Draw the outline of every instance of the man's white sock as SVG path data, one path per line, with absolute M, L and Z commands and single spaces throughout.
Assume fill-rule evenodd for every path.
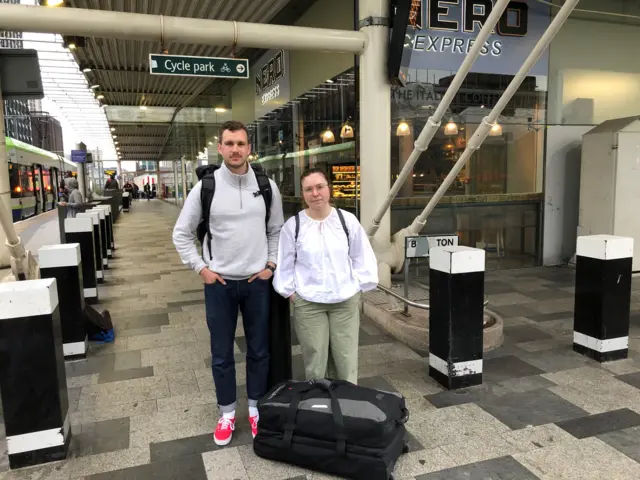
M 236 418 L 235 417 L 235 409 L 234 411 L 223 413 L 223 418 L 230 419 Z
M 249 414 L 251 417 L 258 416 L 258 411 L 257 407 L 254 407 L 250 406 L 249 409 Z

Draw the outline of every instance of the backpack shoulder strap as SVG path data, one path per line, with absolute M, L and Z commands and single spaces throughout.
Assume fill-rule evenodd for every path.
M 261 165 L 257 164 L 250 164 L 255 173 L 261 195 L 265 203 L 266 212 L 265 221 L 265 225 L 268 225 L 270 217 L 271 212 L 272 194 L 272 190 L 269 178 L 264 170 Z
M 207 245 L 210 257 L 212 257 L 211 248 L 211 235 L 209 223 L 211 206 L 215 192 L 215 177 L 213 172 L 202 177 L 201 193 L 202 221 L 205 226 L 207 238 Z M 203 250 L 203 258 L 204 256 L 204 248 Z
M 336 208 L 337 213 L 347 238 L 347 242 L 350 250 L 350 237 L 348 228 L 342 210 L 338 208 Z
M 296 243 L 297 242 L 299 234 L 300 227 L 300 223 L 299 212 L 295 214 L 295 235 L 294 239 Z

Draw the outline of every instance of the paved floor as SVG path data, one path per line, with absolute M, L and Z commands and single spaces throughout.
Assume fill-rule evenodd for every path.
M 486 355 L 484 385 L 462 391 L 446 392 L 427 376 L 424 357 L 389 338 L 366 319 L 362 322 L 360 354 L 360 384 L 401 391 L 406 396 L 410 410 L 411 452 L 402 457 L 396 471 L 397 479 L 640 479 L 640 367 L 640 284 L 635 282 L 630 359 L 601 366 L 571 351 L 573 273 L 567 269 L 531 269 L 487 274 L 486 288 L 493 309 L 505 316 L 505 345 Z M 329 477 L 257 458 L 252 451 L 248 422 L 241 415 L 233 443 L 222 450 L 213 444 L 211 432 L 216 420 L 215 398 L 210 369 L 208 332 L 205 326 L 202 287 L 199 278 L 182 267 L 169 238 L 178 209 L 158 200 L 135 203 L 132 212 L 123 215 L 116 229 L 117 258 L 100 293 L 103 304 L 111 310 L 118 335 L 116 343 L 100 347 L 92 346 L 88 360 L 66 364 L 74 437 L 69 461 L 0 474 L 0 479 L 156 479 L 248 479 L 252 480 L 317 479 Z M 239 392 L 243 392 L 245 338 L 240 326 L 236 338 Z M 303 373 L 299 345 L 294 347 L 295 375 Z M 240 413 L 245 409 L 246 400 L 240 399 Z

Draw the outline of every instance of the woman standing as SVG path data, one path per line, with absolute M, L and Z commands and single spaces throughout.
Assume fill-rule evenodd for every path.
M 331 188 L 327 175 L 320 169 L 310 169 L 301 176 L 303 195 L 307 208 L 288 220 L 282 228 L 279 246 L 279 264 L 274 277 L 274 288 L 278 293 L 291 301 L 294 307 L 294 326 L 301 346 L 307 380 L 327 377 L 327 366 L 330 358 L 337 379 L 357 383 L 359 316 L 359 302 L 361 293 L 375 289 L 378 283 L 377 261 L 366 234 L 356 217 L 350 213 L 331 207 Z

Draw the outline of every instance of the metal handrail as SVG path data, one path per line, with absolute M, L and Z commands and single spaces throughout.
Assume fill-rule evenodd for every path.
M 377 288 L 382 291 L 392 296 L 410 306 L 421 309 L 427 310 L 431 309 L 430 308 L 429 304 L 421 304 L 410 300 L 405 298 L 389 289 L 379 285 L 378 284 Z
M 377 288 L 383 292 L 397 299 L 410 306 L 421 309 L 426 310 L 430 309 L 430 304 L 423 304 L 415 302 L 403 297 L 400 295 L 385 287 L 378 285 Z M 484 300 L 483 305 L 486 308 L 488 304 L 488 299 L 486 295 Z

